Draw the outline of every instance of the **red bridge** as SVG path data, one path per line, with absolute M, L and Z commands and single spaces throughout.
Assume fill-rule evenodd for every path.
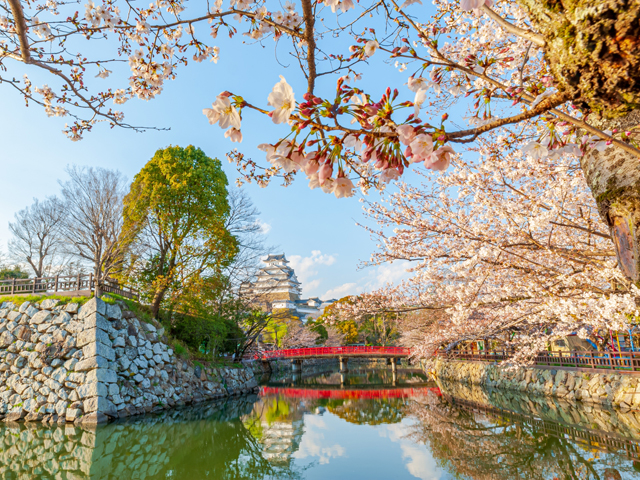
M 430 392 L 434 393 L 440 397 L 441 395 L 439 388 L 435 387 L 403 388 L 369 389 L 314 389 L 283 387 L 261 387 L 260 392 L 261 396 L 274 395 L 280 395 L 289 398 L 322 399 L 380 399 L 413 397 L 419 395 L 425 395 Z
M 335 358 L 340 360 L 340 371 L 347 371 L 346 363 L 349 358 L 386 358 L 391 360 L 392 367 L 395 372 L 398 359 L 406 358 L 410 356 L 410 349 L 402 347 L 362 346 L 345 346 L 343 347 L 328 347 L 308 348 L 288 349 L 263 352 L 260 358 L 263 361 L 282 359 L 292 360 L 294 372 L 299 370 L 302 360 L 314 358 Z

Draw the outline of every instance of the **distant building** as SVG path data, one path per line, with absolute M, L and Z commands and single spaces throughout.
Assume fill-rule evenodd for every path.
M 309 317 L 316 318 L 322 314 L 326 306 L 333 303 L 335 299 L 323 301 L 316 297 L 307 299 L 301 299 L 301 285 L 284 254 L 270 254 L 263 262 L 267 265 L 259 271 L 254 282 L 244 282 L 241 287 L 241 292 L 256 299 L 255 301 L 268 311 L 277 310 L 288 310 L 291 315 L 304 319 Z

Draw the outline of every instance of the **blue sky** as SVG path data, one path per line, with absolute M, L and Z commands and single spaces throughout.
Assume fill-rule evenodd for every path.
M 16 211 L 31 203 L 34 197 L 40 198 L 58 193 L 57 179 L 65 179 L 64 167 L 68 164 L 99 166 L 120 170 L 131 179 L 152 156 L 156 149 L 172 145 L 197 145 L 208 155 L 220 158 L 231 183 L 237 176 L 235 167 L 225 160 L 225 153 L 239 144 L 228 142 L 219 126 L 210 126 L 202 113 L 222 90 L 230 90 L 259 105 L 265 106 L 268 93 L 283 74 L 300 100 L 305 90 L 306 82 L 284 45 L 277 51 L 280 64 L 275 61 L 274 42 L 270 38 L 264 42 L 265 47 L 240 45 L 240 38 L 233 41 L 219 37 L 217 43 L 221 48 L 219 63 L 190 64 L 179 69 L 177 80 L 166 83 L 163 94 L 151 101 L 131 100 L 123 107 L 127 121 L 132 124 L 168 127 L 169 131 L 149 131 L 141 133 L 99 125 L 80 142 L 71 142 L 61 133 L 65 119 L 47 117 L 39 107 L 25 108 L 23 99 L 7 87 L 0 85 L 0 129 L 3 147 L 0 153 L 3 183 L 0 199 L 0 250 L 5 251 L 9 235 L 7 225 Z M 404 267 L 395 265 L 358 270 L 359 261 L 367 260 L 376 244 L 356 222 L 363 220 L 358 198 L 340 199 L 309 188 L 302 175 L 292 187 L 284 188 L 274 184 L 264 190 L 252 184 L 245 188 L 262 213 L 261 221 L 268 225 L 268 241 L 289 257 L 302 283 L 304 296 L 337 297 L 382 286 L 403 276 Z M 268 118 L 247 111 L 243 119 L 244 142 L 238 146 L 244 153 L 265 163 L 264 154 L 255 147 L 259 144 L 286 135 L 288 126 L 272 125 Z M 375 75 L 366 76 L 363 84 L 372 94 L 381 95 L 387 86 L 405 83 L 410 72 L 399 74 L 391 67 L 377 63 Z M 92 79 L 93 84 L 119 88 L 127 85 L 128 69 L 123 67 L 107 80 Z M 35 70 L 26 70 L 35 85 L 53 84 L 52 79 Z M 320 90 L 333 91 L 337 76 L 321 81 Z M 17 77 L 24 73 L 23 66 L 8 73 Z M 407 99 L 412 93 L 405 90 Z

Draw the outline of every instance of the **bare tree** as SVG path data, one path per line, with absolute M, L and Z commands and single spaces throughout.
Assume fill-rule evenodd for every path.
M 125 253 L 134 235 L 123 231 L 123 199 L 128 191 L 128 182 L 120 172 L 107 169 L 71 166 L 66 169 L 71 180 L 60 183 L 67 213 L 63 230 L 67 251 L 76 257 L 91 263 L 95 280 L 95 296 L 101 296 L 104 279 L 108 277 L 118 269 Z
M 341 332 L 336 328 L 332 326 L 327 326 L 326 328 L 328 336 L 324 343 L 324 346 L 329 347 L 336 347 L 344 345 L 345 339 L 345 334 Z
M 35 199 L 33 204 L 15 214 L 15 221 L 9 223 L 9 229 L 13 236 L 8 245 L 11 256 L 18 262 L 27 262 L 33 270 L 35 277 L 42 277 L 52 273 L 54 262 L 58 259 L 63 241 L 61 230 L 65 217 L 65 209 L 63 203 L 56 197 L 49 197 L 42 201 Z
M 301 348 L 312 347 L 316 345 L 319 335 L 306 326 L 300 321 L 291 321 L 288 325 L 286 333 L 282 340 L 282 348 Z

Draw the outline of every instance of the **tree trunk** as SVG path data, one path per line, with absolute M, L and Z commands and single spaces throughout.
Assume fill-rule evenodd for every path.
M 583 156 L 581 163 L 586 180 L 596 201 L 600 215 L 609 228 L 616 250 L 619 266 L 625 276 L 635 284 L 640 283 L 640 218 L 640 158 L 610 145 L 603 153 L 593 149 Z M 640 110 L 635 110 L 629 114 L 614 120 L 606 120 L 589 118 L 588 122 L 601 129 L 615 129 L 627 131 L 640 125 Z
M 152 316 L 157 319 L 160 308 L 160 306 L 167 288 L 160 288 L 155 291 L 154 297 L 152 301 L 151 308 Z

